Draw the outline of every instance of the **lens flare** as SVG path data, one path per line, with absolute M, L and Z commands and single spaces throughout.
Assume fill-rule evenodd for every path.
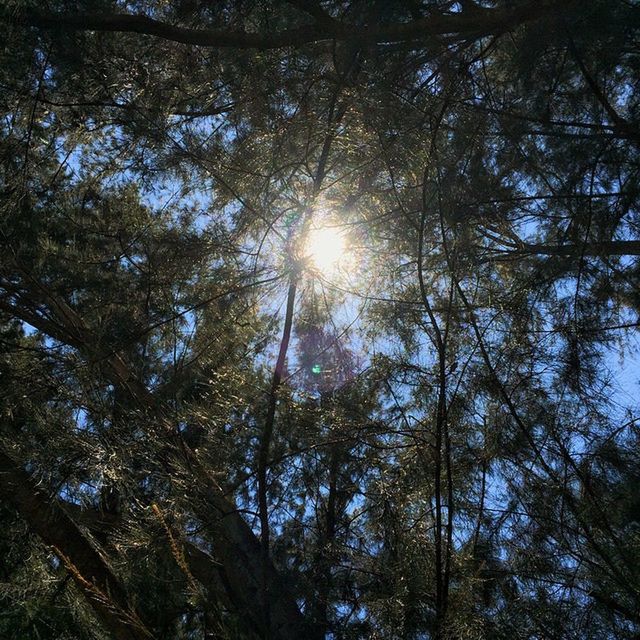
M 311 229 L 307 238 L 305 245 L 306 249 L 305 253 L 310 265 L 318 271 L 326 275 L 330 275 L 336 272 L 342 267 L 347 248 L 346 239 L 343 232 L 337 228 L 326 227 Z

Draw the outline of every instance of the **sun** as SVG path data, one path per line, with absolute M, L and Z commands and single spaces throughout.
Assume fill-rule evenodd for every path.
M 305 243 L 305 255 L 311 267 L 326 275 L 330 275 L 336 273 L 343 265 L 347 250 L 347 242 L 344 234 L 339 228 L 333 227 L 323 227 L 321 228 L 314 228 L 310 230 Z

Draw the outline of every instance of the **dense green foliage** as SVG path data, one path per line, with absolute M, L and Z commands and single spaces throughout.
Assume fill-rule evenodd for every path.
M 637 355 L 640 295 L 640 5 L 633 0 L 220 0 L 12 0 L 0 8 L 0 632 L 2 638 L 144 639 L 573 639 L 636 638 L 640 632 L 640 450 Z M 337 266 L 320 267 L 307 245 L 316 228 L 336 229 L 347 247 Z

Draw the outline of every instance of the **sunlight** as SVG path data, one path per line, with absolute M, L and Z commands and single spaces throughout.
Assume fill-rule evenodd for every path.
M 306 256 L 311 266 L 325 275 L 329 275 L 345 265 L 342 264 L 346 253 L 347 248 L 346 239 L 343 232 L 337 228 L 324 227 L 311 229 L 308 236 L 305 244 L 306 250 Z

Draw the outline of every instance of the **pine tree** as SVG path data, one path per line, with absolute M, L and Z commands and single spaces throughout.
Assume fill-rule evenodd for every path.
M 438 0 L 121 3 L 98 0 L 32 2 L 20 0 L 1 8 L 0 258 L 0 498 L 1 546 L 0 631 L 7 638 L 434 638 L 633 638 L 639 631 L 637 402 L 622 391 L 623 357 L 633 369 L 638 309 L 639 7 L 624 0 L 451 2 Z M 327 242 L 347 245 L 340 265 L 320 265 L 309 240 L 320 228 Z

